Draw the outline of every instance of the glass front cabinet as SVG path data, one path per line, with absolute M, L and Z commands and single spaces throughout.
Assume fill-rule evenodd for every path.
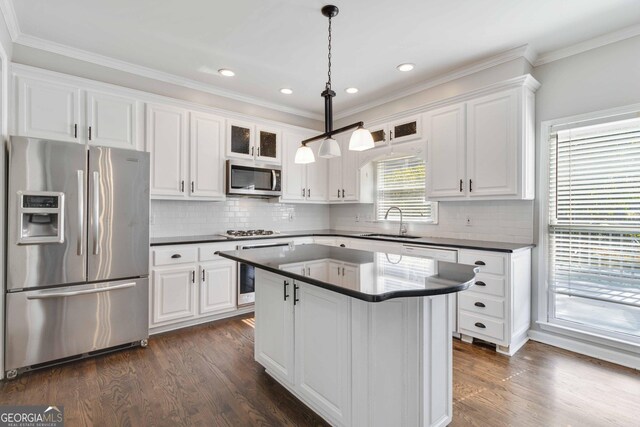
M 226 151 L 227 157 L 253 160 L 273 164 L 281 164 L 281 131 L 277 129 L 262 126 L 244 122 L 229 120 L 227 126 L 227 147 Z

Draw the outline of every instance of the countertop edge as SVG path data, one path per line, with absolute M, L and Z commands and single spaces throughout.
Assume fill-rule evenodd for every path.
M 280 239 L 304 237 L 333 237 L 356 238 L 366 240 L 371 240 L 425 246 L 455 248 L 459 249 L 478 250 L 506 253 L 515 253 L 524 250 L 536 247 L 536 244 L 523 244 L 521 248 L 510 249 L 495 247 L 483 247 L 471 244 L 449 244 L 434 242 L 417 241 L 419 239 L 399 239 L 379 237 L 363 236 L 355 234 L 332 232 L 322 232 L 300 233 L 293 232 L 283 235 L 274 235 L 271 237 L 228 239 L 223 237 L 214 239 L 189 240 L 157 243 L 150 243 L 150 247 L 167 246 L 189 244 L 224 243 L 245 241 L 252 240 L 261 240 Z M 485 242 L 490 245 L 495 242 Z
M 230 255 L 223 252 L 217 252 L 217 255 L 237 262 L 241 262 L 266 271 L 306 283 L 367 302 L 373 303 L 386 301 L 392 299 L 411 297 L 418 297 L 444 295 L 464 291 L 470 287 L 475 278 L 475 275 L 468 281 L 453 286 L 445 291 L 439 290 L 420 290 L 400 291 L 390 292 L 378 295 L 371 295 L 340 287 L 318 280 L 268 266 Z

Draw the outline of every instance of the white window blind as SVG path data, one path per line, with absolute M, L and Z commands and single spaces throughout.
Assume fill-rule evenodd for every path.
M 550 256 L 550 320 L 568 322 L 600 333 L 604 331 L 616 337 L 630 338 L 635 342 L 640 336 L 640 118 L 611 120 L 588 125 L 582 124 L 566 125 L 552 130 L 550 141 L 550 209 L 549 228 Z
M 401 207 L 403 214 L 403 220 L 418 222 L 435 222 L 436 203 L 425 201 L 425 164 L 422 159 L 413 156 L 380 161 L 376 163 L 376 186 L 377 190 L 376 207 L 376 216 L 378 220 L 383 220 L 388 209 L 393 206 Z M 394 209 L 389 213 L 388 220 L 400 220 L 400 213 Z

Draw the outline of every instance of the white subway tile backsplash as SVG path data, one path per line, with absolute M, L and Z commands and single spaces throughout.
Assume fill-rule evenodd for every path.
M 150 217 L 155 218 L 155 223 L 150 226 L 150 236 L 155 237 L 163 237 L 187 235 L 201 235 L 223 233 L 229 229 L 267 229 L 281 231 L 290 231 L 312 229 L 324 229 L 329 228 L 330 207 L 326 205 L 299 205 L 276 203 L 261 199 L 230 199 L 223 202 L 206 202 L 155 200 L 151 201 Z M 291 212 L 293 216 L 293 221 L 288 220 Z
M 399 223 L 377 222 L 365 219 L 374 217 L 374 206 L 369 204 L 316 205 L 279 203 L 266 200 L 237 198 L 221 202 L 201 202 L 152 200 L 150 215 L 155 218 L 155 223 L 150 226 L 151 237 L 213 234 L 222 233 L 229 229 L 268 229 L 283 231 L 326 229 L 349 230 L 367 232 L 397 232 Z M 435 225 L 408 223 L 409 233 L 423 236 L 523 243 L 533 243 L 533 201 L 468 201 L 462 202 L 439 202 L 439 223 Z M 471 226 L 466 225 L 467 216 L 471 219 Z

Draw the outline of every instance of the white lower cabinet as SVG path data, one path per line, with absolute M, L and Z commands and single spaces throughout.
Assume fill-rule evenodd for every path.
M 313 402 L 331 421 L 342 426 L 350 424 L 351 394 L 351 378 L 350 332 L 347 327 L 349 320 L 349 297 L 304 283 L 295 282 L 297 301 L 294 309 L 295 387 L 304 400 Z
M 477 265 L 479 269 L 473 286 L 458 294 L 458 330 L 464 342 L 472 342 L 475 338 L 496 344 L 496 351 L 511 356 L 523 346 L 528 339 L 528 331 L 530 326 L 531 280 L 531 249 L 526 249 L 511 253 L 503 253 L 474 250 L 458 250 L 458 263 Z
M 349 319 L 349 297 L 311 285 L 257 269 L 256 274 L 256 306 L 255 359 L 266 368 L 269 374 L 276 378 L 333 425 L 350 425 L 351 395 L 351 365 Z
M 200 277 L 199 314 L 204 315 L 234 309 L 236 305 L 236 295 L 235 288 L 229 284 L 235 283 L 236 277 L 236 262 L 226 259 L 219 259 L 221 260 L 208 262 L 200 265 Z
M 154 269 L 152 273 L 152 287 L 151 291 L 152 299 L 152 317 L 151 321 L 152 325 L 178 321 L 188 320 L 196 316 L 196 308 L 195 265 L 189 264 L 189 265 L 169 267 Z
M 236 310 L 237 263 L 215 255 L 215 251 L 234 249 L 227 243 L 223 245 L 182 245 L 153 247 L 151 248 L 150 329 L 152 333 L 205 322 L 217 318 Z
M 378 303 L 369 303 L 299 281 L 258 269 L 256 275 L 255 359 L 275 379 L 333 426 L 445 426 L 452 420 L 452 349 L 450 329 L 450 308 L 447 295 L 419 298 L 401 298 Z

